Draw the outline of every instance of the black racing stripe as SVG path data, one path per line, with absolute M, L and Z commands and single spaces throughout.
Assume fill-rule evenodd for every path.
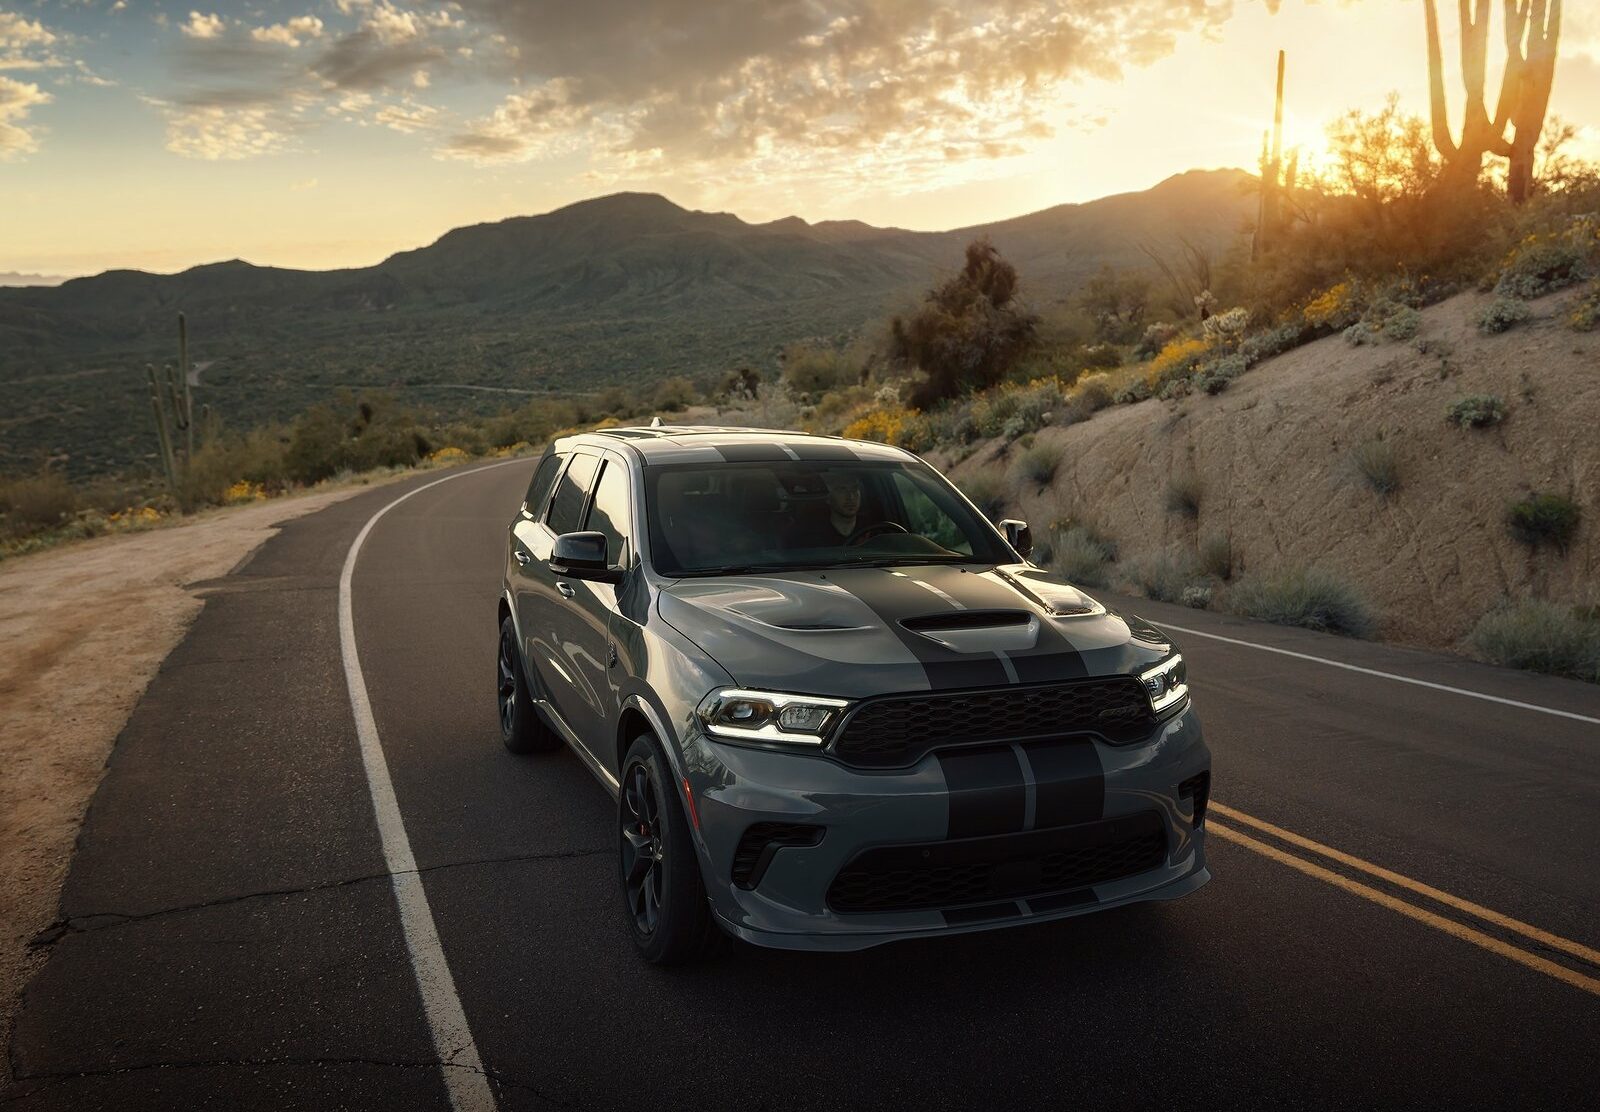
M 1004 686 L 1011 682 L 1001 660 L 989 653 L 960 653 L 905 628 L 899 623 L 902 618 L 946 611 L 957 612 L 948 602 L 907 578 L 881 568 L 829 572 L 830 580 L 867 605 L 922 665 L 931 690 L 942 690 Z
M 930 567 L 905 569 L 905 574 L 946 592 L 971 609 L 1016 610 L 1035 612 L 1040 603 L 1032 594 L 1019 588 L 998 573 L 988 574 L 965 572 L 958 569 Z M 1045 683 L 1085 677 L 1088 671 L 1081 655 L 1051 618 L 1041 618 L 1039 636 L 1032 649 L 1005 653 L 1015 672 L 1018 684 Z
M 803 442 L 787 445 L 801 461 L 854 461 L 860 458 L 847 444 Z
M 1036 785 L 1035 829 L 1097 821 L 1103 816 L 1105 790 L 1103 769 L 1094 742 L 1086 737 L 1068 737 L 1023 745 Z
M 947 925 L 960 925 L 1016 916 L 1020 912 L 1014 900 L 990 904 L 945 910 L 942 914 Z
M 756 441 L 718 444 L 712 445 L 725 461 L 743 463 L 790 462 L 793 458 L 776 444 Z
M 1008 745 L 940 752 L 938 758 L 948 791 L 949 819 L 946 837 L 951 839 L 1017 832 L 1022 830 L 1025 816 L 1026 792 L 1021 767 L 1015 753 Z

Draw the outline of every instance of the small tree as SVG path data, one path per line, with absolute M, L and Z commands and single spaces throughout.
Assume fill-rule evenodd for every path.
M 1149 304 L 1150 288 L 1148 280 L 1138 273 L 1119 273 L 1104 263 L 1099 272 L 1087 282 L 1079 296 L 1079 304 L 1094 323 L 1096 336 L 1101 341 L 1126 342 L 1140 335 Z
M 1037 316 L 1015 304 L 1019 281 L 1016 269 L 984 238 L 968 245 L 962 271 L 928 293 L 922 308 L 910 317 L 895 317 L 891 326 L 890 354 L 897 363 L 921 370 L 928 377 L 912 391 L 911 403 L 921 409 L 973 389 L 996 386 L 1028 350 L 1035 337 Z

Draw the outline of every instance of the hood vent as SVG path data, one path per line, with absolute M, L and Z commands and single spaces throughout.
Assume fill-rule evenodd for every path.
M 906 629 L 921 633 L 931 633 L 981 629 L 994 629 L 1027 626 L 1031 618 L 1025 611 L 1009 610 L 962 610 L 914 617 L 903 619 L 900 624 Z

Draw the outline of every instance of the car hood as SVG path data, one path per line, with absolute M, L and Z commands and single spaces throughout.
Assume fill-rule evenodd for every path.
M 856 698 L 893 692 L 1004 686 L 1130 672 L 1165 655 L 1171 648 L 1163 634 L 1137 619 L 1110 612 L 1077 589 L 1031 566 L 969 567 L 935 566 L 856 568 L 680 580 L 657 596 L 661 617 L 709 654 L 742 686 Z

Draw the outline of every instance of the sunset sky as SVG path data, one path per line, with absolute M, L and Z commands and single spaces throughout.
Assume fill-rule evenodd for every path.
M 915 228 L 951 228 L 1147 186 L 1189 167 L 1254 166 L 1270 113 L 1276 49 L 1289 51 L 1289 140 L 1319 147 L 1324 122 L 1350 107 L 1377 108 L 1392 89 L 1409 109 L 1426 112 L 1426 73 L 1421 0 L 989 0 L 657 0 L 429 0 L 0 0 L 0 272 L 83 274 L 117 266 L 166 271 L 224 258 L 307 268 L 368 265 L 459 225 L 545 211 L 580 198 L 626 189 L 657 191 L 688 207 L 732 211 L 749 220 L 851 218 Z M 1569 0 L 1551 111 L 1582 127 L 1583 153 L 1600 156 L 1600 2 Z M 1444 2 L 1442 18 L 1453 31 L 1455 4 Z

